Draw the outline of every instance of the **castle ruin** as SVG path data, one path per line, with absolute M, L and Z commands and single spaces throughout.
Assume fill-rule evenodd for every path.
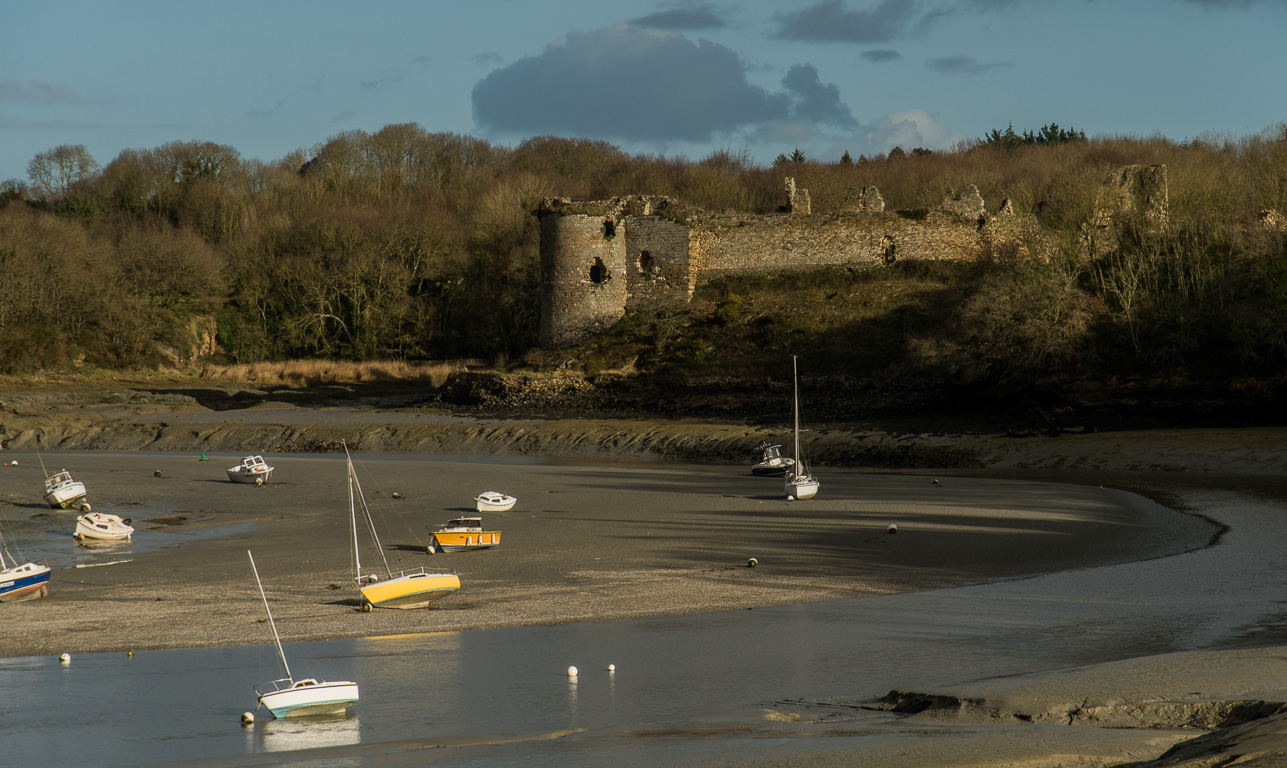
M 888 212 L 876 187 L 852 188 L 837 213 L 812 214 L 808 192 L 787 178 L 785 204 L 777 213 L 761 215 L 682 211 L 666 197 L 631 196 L 602 201 L 545 200 L 537 211 L 540 221 L 541 297 L 539 344 L 549 349 L 574 344 L 614 324 L 627 313 L 656 302 L 688 302 L 698 283 L 726 274 L 769 273 L 837 265 L 876 267 L 902 259 L 974 261 L 1001 253 L 1041 258 L 1045 231 L 1033 215 L 1015 213 L 1007 200 L 990 214 L 976 186 L 948 194 L 934 210 Z M 1120 214 L 1144 211 L 1150 223 L 1166 224 L 1166 167 L 1129 166 L 1109 173 L 1096 222 L 1105 229 Z

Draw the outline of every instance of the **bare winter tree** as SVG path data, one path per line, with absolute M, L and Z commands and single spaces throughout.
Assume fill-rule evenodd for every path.
M 54 200 L 64 198 L 76 183 L 93 178 L 97 174 L 99 169 L 97 164 L 84 145 L 62 145 L 36 155 L 28 165 L 28 175 L 31 182 L 31 194 L 36 199 Z

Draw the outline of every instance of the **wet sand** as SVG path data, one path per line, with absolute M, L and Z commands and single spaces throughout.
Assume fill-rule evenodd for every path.
M 48 599 L 5 605 L 0 647 L 9 656 L 265 642 L 264 614 L 245 552 L 253 549 L 284 641 L 619 619 L 673 613 L 697 613 L 913 590 L 1146 558 L 1205 546 L 1219 529 L 1199 517 L 1173 512 L 1131 494 L 1097 487 L 1016 480 L 828 470 L 818 499 L 786 502 L 779 479 L 753 477 L 745 466 L 650 463 L 569 463 L 356 454 L 355 463 L 392 569 L 426 566 L 459 574 L 463 588 L 425 610 L 358 612 L 343 455 L 267 455 L 276 468 L 271 483 L 261 487 L 230 483 L 224 472 L 240 455 L 175 452 L 6 452 L 1 474 L 5 518 L 35 528 L 23 552 L 42 555 L 56 567 Z M 78 546 L 71 537 L 76 512 L 47 509 L 39 500 L 42 475 L 38 460 L 69 469 L 87 484 L 94 510 L 130 517 L 137 529 L 133 542 Z M 502 490 L 520 499 L 513 510 L 483 516 L 488 528 L 502 531 L 502 544 L 493 550 L 430 555 L 425 552 L 432 528 L 474 510 L 472 497 L 485 490 Z M 384 571 L 378 553 L 362 536 L 362 572 Z

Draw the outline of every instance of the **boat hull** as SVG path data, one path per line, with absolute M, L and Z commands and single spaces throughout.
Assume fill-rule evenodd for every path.
M 501 531 L 474 531 L 472 532 L 438 532 L 433 535 L 433 545 L 436 551 L 447 552 L 457 552 L 492 548 L 500 544 Z
M 268 483 L 271 477 L 272 471 L 271 469 L 265 472 L 254 472 L 244 471 L 239 467 L 227 470 L 227 474 L 230 481 L 236 483 L 262 485 Z
M 364 585 L 359 588 L 365 603 L 378 608 L 413 609 L 428 607 L 429 603 L 453 593 L 460 588 L 460 578 L 454 574 L 435 574 L 415 573 Z
M 86 499 L 87 492 L 83 483 L 78 481 L 51 490 L 45 494 L 45 501 L 52 508 L 66 509 L 78 506 Z
M 78 518 L 74 536 L 79 539 L 94 539 L 108 541 L 130 540 L 135 529 L 118 516 L 89 513 Z
M 784 488 L 786 494 L 789 499 L 805 500 L 814 498 L 819 490 L 820 485 L 818 481 L 809 478 L 805 479 L 789 480 L 785 483 Z
M 476 497 L 476 508 L 478 512 L 504 512 L 510 510 L 515 506 L 517 499 L 506 495 L 498 494 L 490 497 L 486 495 Z
M 319 682 L 305 680 L 295 684 L 291 687 L 259 694 L 259 701 L 277 718 L 342 714 L 359 699 L 358 684 L 349 681 Z
M 751 471 L 753 475 L 762 476 L 785 476 L 788 471 L 794 464 L 782 463 L 773 465 L 763 464 L 757 464 L 752 466 Z
M 0 602 L 16 602 L 46 597 L 49 592 L 48 583 L 51 573 L 50 568 L 29 563 L 25 565 L 0 571 Z

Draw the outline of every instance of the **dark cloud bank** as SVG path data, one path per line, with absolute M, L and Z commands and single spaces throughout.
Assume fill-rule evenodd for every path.
M 707 40 L 692 41 L 683 35 L 626 24 L 593 31 L 569 33 L 565 41 L 489 74 L 473 90 L 474 117 L 479 126 L 490 132 L 521 135 L 562 134 L 654 142 L 680 141 L 699 142 L 777 122 L 794 121 L 848 128 L 857 125 L 834 84 L 824 84 L 812 64 L 797 64 L 789 70 L 778 93 L 748 82 L 746 64 L 729 48 Z

